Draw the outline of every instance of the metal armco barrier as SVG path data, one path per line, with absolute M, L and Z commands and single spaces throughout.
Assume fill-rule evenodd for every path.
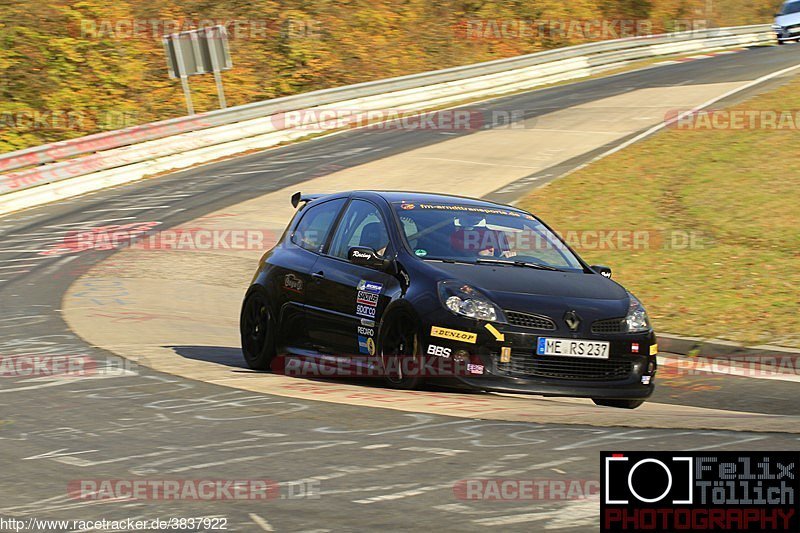
M 317 91 L 249 104 L 187 117 L 182 117 L 31 148 L 0 155 L 0 198 L 44 185 L 80 177 L 84 191 L 91 190 L 88 179 L 97 175 L 98 188 L 109 185 L 109 171 L 117 170 L 116 184 L 171 169 L 178 169 L 250 149 L 268 146 L 301 137 L 306 133 L 288 128 L 279 119 L 282 113 L 337 104 L 340 109 L 352 109 L 354 113 L 400 106 L 405 110 L 423 109 L 583 76 L 592 72 L 637 60 L 667 55 L 758 44 L 771 41 L 774 37 L 768 24 L 687 32 L 592 43 L 506 59 Z M 36 205 L 33 199 L 13 206 Z M 38 202 L 52 201 L 58 197 L 49 197 Z

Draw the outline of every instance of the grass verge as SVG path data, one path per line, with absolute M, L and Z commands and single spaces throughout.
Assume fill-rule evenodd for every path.
M 795 78 L 783 86 L 754 97 L 725 111 L 792 113 L 794 121 L 784 121 L 782 130 L 757 121 L 756 126 L 736 129 L 671 128 L 534 192 L 519 204 L 540 216 L 563 234 L 591 230 L 643 231 L 650 245 L 624 246 L 598 246 L 590 239 L 578 251 L 589 263 L 612 265 L 614 276 L 645 303 L 658 331 L 698 337 L 727 339 L 750 345 L 767 343 L 800 348 L 800 160 L 797 156 L 800 121 L 800 78 Z M 687 246 L 685 235 L 695 235 L 695 241 Z

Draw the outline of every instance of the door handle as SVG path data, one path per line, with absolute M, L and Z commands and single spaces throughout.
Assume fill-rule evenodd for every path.
M 319 281 L 325 278 L 323 270 L 318 272 L 314 273 L 311 274 L 311 278 L 316 281 Z

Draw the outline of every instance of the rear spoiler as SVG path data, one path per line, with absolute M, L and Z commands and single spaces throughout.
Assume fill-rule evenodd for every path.
M 314 200 L 325 195 L 323 194 L 305 194 L 305 195 L 300 192 L 297 192 L 291 196 L 291 203 L 294 208 L 296 208 L 302 203 L 306 203 Z

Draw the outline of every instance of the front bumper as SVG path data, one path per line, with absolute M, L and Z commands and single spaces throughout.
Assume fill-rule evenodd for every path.
M 779 42 L 793 41 L 794 40 L 800 39 L 800 30 L 791 31 L 785 28 L 781 30 L 772 30 L 776 33 L 776 37 Z
M 651 353 L 651 347 L 657 346 L 654 332 L 639 334 L 616 333 L 612 334 L 594 334 L 590 332 L 540 331 L 504 324 L 491 324 L 492 328 L 487 328 L 485 323 L 455 316 L 443 310 L 423 320 L 423 353 L 433 354 L 445 352 L 447 357 L 469 358 L 470 371 L 459 372 L 450 380 L 453 385 L 487 391 L 543 395 L 613 399 L 645 399 L 652 395 L 657 367 L 655 352 Z M 536 348 L 540 337 L 572 338 L 585 340 L 608 341 L 610 345 L 609 359 L 536 355 Z M 474 334 L 474 339 L 463 336 L 467 340 L 447 339 L 430 334 L 438 328 Z

